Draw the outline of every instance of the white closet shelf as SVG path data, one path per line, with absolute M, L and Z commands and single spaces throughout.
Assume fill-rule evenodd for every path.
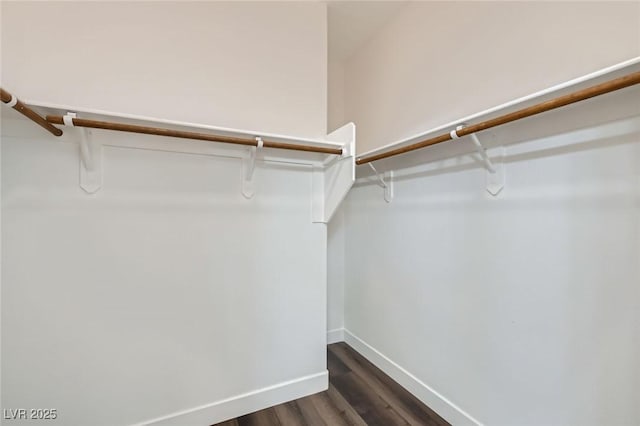
M 344 145 L 325 138 L 310 138 L 264 132 L 250 129 L 240 129 L 172 120 L 86 108 L 80 108 L 68 105 L 55 104 L 25 99 L 24 103 L 34 108 L 43 115 L 52 116 L 63 116 L 68 112 L 76 113 L 78 119 L 110 122 L 115 121 L 120 124 L 137 126 L 158 127 L 165 129 L 186 132 L 203 133 L 225 137 L 254 139 L 258 137 L 265 141 L 286 144 L 292 144 L 341 151 Z M 302 158 L 298 153 L 293 151 L 285 153 L 278 149 L 278 153 L 273 157 L 294 157 L 293 160 L 306 158 L 307 162 L 323 161 L 336 155 L 334 154 L 307 152 L 302 151 Z M 166 147 L 171 151 L 171 147 Z
M 242 161 L 241 191 L 244 198 L 251 199 L 254 195 L 255 170 L 258 163 L 281 163 L 306 165 L 312 176 L 311 200 L 312 222 L 327 223 L 355 181 L 355 124 L 349 123 L 320 139 L 316 139 L 184 122 L 74 107 L 34 101 L 21 102 L 4 90 L 2 101 L 20 114 L 4 107 L 2 111 L 4 121 L 3 136 L 28 137 L 40 137 L 47 134 L 40 129 L 28 123 L 25 116 L 54 135 L 49 137 L 54 141 L 79 144 L 80 188 L 91 194 L 100 190 L 103 182 L 103 169 L 102 165 L 103 147 L 108 146 L 237 158 Z M 62 127 L 63 133 L 51 123 Z
M 364 166 L 371 161 L 383 161 L 390 157 L 378 159 L 374 158 L 393 151 L 402 149 L 431 138 L 444 132 L 455 131 L 456 127 L 462 124 L 471 126 L 475 123 L 486 121 L 518 111 L 574 92 L 640 71 L 640 57 L 631 59 L 580 77 L 564 82 L 534 93 L 458 119 L 442 125 L 399 140 L 370 151 L 357 155 L 357 165 Z M 363 174 L 369 175 L 369 166 L 362 170 Z

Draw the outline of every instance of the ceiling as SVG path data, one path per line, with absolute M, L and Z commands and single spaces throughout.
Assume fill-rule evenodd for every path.
M 408 1 L 328 1 L 328 38 L 329 60 L 338 61 L 343 61 L 347 59 L 360 47 L 364 44 L 398 12 Z

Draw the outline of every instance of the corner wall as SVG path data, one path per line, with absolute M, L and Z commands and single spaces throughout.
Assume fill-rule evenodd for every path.
M 385 204 L 382 188 L 367 180 L 357 183 L 345 203 L 346 228 L 345 340 L 454 425 L 602 425 L 631 426 L 640 423 L 640 308 L 640 191 L 640 115 L 636 107 L 640 88 L 617 94 L 479 135 L 488 146 L 505 145 L 506 186 L 496 199 L 485 192 L 485 173 L 475 155 L 470 141 L 462 139 L 455 147 L 445 144 L 430 149 L 434 162 L 395 171 L 393 202 Z M 466 145 L 468 156 L 453 152 Z
M 373 182 L 359 181 L 345 203 L 345 340 L 455 425 L 634 425 L 640 423 L 640 344 L 639 290 L 640 274 L 640 212 L 638 203 L 640 175 L 640 124 L 637 106 L 638 87 L 478 135 L 489 146 L 506 145 L 507 187 L 493 200 L 484 190 L 484 173 L 469 141 L 461 140 L 456 149 L 446 143 L 407 155 L 413 167 L 395 169 L 395 199 L 385 204 L 382 189 Z M 639 3 L 416 2 L 409 5 L 345 64 L 345 117 L 358 125 L 358 149 L 361 153 L 510 100 L 640 55 Z M 386 170 L 384 161 L 375 163 L 379 170 Z
M 177 142 L 169 138 L 95 131 L 104 143 L 104 184 L 99 192 L 89 196 L 78 187 L 79 153 L 72 128 L 59 140 L 2 106 L 2 408 L 57 408 L 57 421 L 8 421 L 12 424 L 105 425 L 155 424 L 206 425 L 326 389 L 326 225 L 311 223 L 312 167 L 259 160 L 255 173 L 256 195 L 250 201 L 242 198 L 240 159 L 218 155 L 170 152 Z M 103 110 L 304 136 L 326 135 L 326 12 L 323 4 L 189 2 L 121 3 L 2 2 L 2 86 L 22 98 Z M 179 146 L 210 147 L 211 143 L 181 141 Z M 143 145 L 149 149 L 128 149 L 127 143 Z
M 329 344 L 344 340 L 344 315 L 345 255 L 344 249 L 345 245 L 344 210 L 341 204 L 327 226 L 328 251 L 327 256 L 327 340 Z M 328 133 L 338 128 L 345 123 L 344 106 L 344 65 L 340 62 L 329 58 L 328 68 L 327 129 Z
M 322 4 L 283 2 L 66 2 L 2 2 L 2 84 L 20 98 L 93 109 L 220 126 L 310 137 L 325 137 L 327 72 L 326 7 Z
M 409 2 L 388 24 L 345 63 L 345 118 L 356 123 L 358 130 L 358 153 L 362 153 L 443 124 L 640 55 L 640 4 L 635 2 Z
M 337 210 L 331 220 L 327 225 L 327 244 L 328 248 L 327 259 L 327 340 L 329 344 L 344 340 L 344 325 L 345 309 L 344 298 L 346 279 L 345 272 L 347 256 L 345 250 L 346 238 L 344 200 L 342 204 Z

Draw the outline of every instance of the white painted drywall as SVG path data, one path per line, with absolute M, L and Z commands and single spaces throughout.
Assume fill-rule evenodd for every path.
M 490 146 L 507 144 L 507 188 L 494 200 L 484 190 L 485 175 L 478 162 L 446 143 L 405 157 L 422 158 L 425 164 L 403 170 L 401 159 L 396 160 L 395 201 L 386 204 L 380 186 L 359 184 L 351 191 L 345 206 L 345 339 L 454 424 L 519 425 L 636 425 L 640 423 L 640 217 L 640 133 L 639 88 L 485 133 L 481 139 Z M 345 63 L 345 118 L 358 125 L 358 152 L 363 152 L 561 82 L 640 55 L 640 3 L 415 2 L 402 9 L 393 20 Z M 385 170 L 385 162 L 377 162 L 378 169 Z
M 344 80 L 344 64 L 340 61 L 330 59 L 328 63 L 328 80 L 327 85 L 328 89 L 327 100 L 327 133 L 329 133 L 345 124 L 345 102 L 344 97 L 345 93 Z
M 236 2 L 53 2 L 2 2 L 2 85 L 25 99 L 161 118 L 309 137 L 325 136 L 327 63 L 326 5 L 314 3 Z
M 454 424 L 517 425 L 636 425 L 640 423 L 640 208 L 640 88 L 634 88 L 481 134 L 481 139 L 490 147 L 506 144 L 506 187 L 496 199 L 484 192 L 485 173 L 474 156 L 462 155 L 451 143 L 429 148 L 430 163 L 396 171 L 395 199 L 385 204 L 380 186 L 361 183 L 351 191 L 345 206 L 346 254 L 345 315 L 346 340 Z M 468 153 L 474 152 L 470 141 L 460 140 Z
M 345 221 L 344 210 L 341 205 L 334 214 L 331 220 L 327 225 L 327 243 L 328 247 L 327 262 L 327 325 L 328 339 L 329 343 L 343 340 L 344 316 L 345 267 L 346 254 L 345 251 Z
M 328 246 L 327 261 L 327 330 L 329 343 L 343 340 L 344 314 L 344 244 L 344 212 L 340 206 L 327 226 L 327 242 Z M 328 64 L 327 129 L 328 133 L 338 128 L 345 123 L 344 108 L 344 67 L 342 62 L 335 59 L 329 54 Z
M 259 162 L 255 173 L 256 194 L 250 202 L 240 194 L 240 159 L 168 152 L 171 140 L 150 141 L 149 136 L 103 133 L 102 140 L 136 143 L 143 140 L 150 149 L 104 148 L 104 185 L 96 195 L 87 195 L 78 186 L 79 161 L 78 146 L 73 140 L 55 139 L 3 106 L 2 145 L 2 408 L 57 408 L 59 425 L 126 425 L 171 416 L 157 424 L 208 424 L 326 388 L 326 225 L 311 223 L 311 167 Z M 152 3 L 2 3 L 2 85 L 23 98 L 122 112 L 307 136 L 326 134 L 326 10 L 322 4 Z
M 341 62 L 347 59 L 397 13 L 407 2 L 398 0 L 384 1 L 351 1 L 329 0 L 327 4 L 328 14 L 328 31 L 329 61 Z
M 434 127 L 636 56 L 640 55 L 640 2 L 410 2 L 375 36 L 345 62 L 345 118 L 356 123 L 358 130 L 358 152 L 362 153 Z

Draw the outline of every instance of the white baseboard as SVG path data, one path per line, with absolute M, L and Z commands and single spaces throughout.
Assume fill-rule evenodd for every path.
M 343 329 L 344 340 L 359 353 L 392 378 L 447 421 L 453 425 L 460 426 L 483 426 L 480 422 L 450 401 L 402 367 L 365 342 L 346 329 Z
M 329 344 L 341 342 L 345 341 L 344 332 L 344 328 L 338 328 L 340 329 L 335 329 L 327 331 L 327 344 Z
M 214 402 L 143 422 L 135 426 L 149 425 L 160 426 L 195 426 L 210 425 L 296 399 L 327 390 L 328 386 L 328 370 L 323 372 L 303 377 Z

